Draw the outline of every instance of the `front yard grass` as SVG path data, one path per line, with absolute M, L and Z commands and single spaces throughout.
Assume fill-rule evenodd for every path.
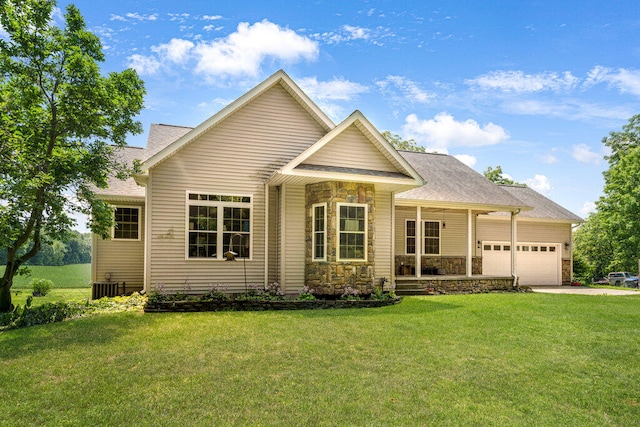
M 384 308 L 311 311 L 176 313 L 156 314 L 128 312 L 96 316 L 0 333 L 0 425 L 435 425 L 635 425 L 640 417 L 640 300 L 636 295 L 622 297 L 515 293 L 404 298 L 401 304 Z

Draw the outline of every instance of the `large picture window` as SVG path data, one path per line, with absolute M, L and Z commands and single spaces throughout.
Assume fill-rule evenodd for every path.
M 188 222 L 187 258 L 204 258 L 223 259 L 225 252 L 231 251 L 241 258 L 250 258 L 251 252 L 251 196 L 235 196 L 189 193 L 187 201 Z
M 322 261 L 326 260 L 326 204 L 314 204 L 312 207 L 313 241 L 312 247 L 313 255 L 313 259 L 316 261 Z
M 115 215 L 115 223 L 113 231 L 113 238 L 120 240 L 139 240 L 140 236 L 140 209 L 137 207 L 116 207 L 114 215 Z
M 367 254 L 367 205 L 359 204 L 348 204 L 338 203 L 338 220 L 339 224 L 338 231 L 338 243 L 339 241 L 338 255 L 340 260 L 366 260 Z
M 424 221 L 424 254 L 429 255 L 440 255 L 440 221 Z

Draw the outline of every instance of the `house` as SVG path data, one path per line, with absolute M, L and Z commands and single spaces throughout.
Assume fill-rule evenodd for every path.
M 506 271 L 498 260 L 485 266 L 482 249 L 475 242 L 515 247 L 516 240 L 505 236 L 504 230 L 530 227 L 514 219 L 528 210 L 536 211 L 552 202 L 512 190 L 495 185 L 449 156 L 397 152 L 359 110 L 335 125 L 283 71 L 279 71 L 195 128 L 152 124 L 146 149 L 127 147 L 117 152 L 123 161 L 142 160 L 142 174 L 125 181 L 111 180 L 108 188 L 97 193 L 114 206 L 115 225 L 111 239 L 93 238 L 92 281 L 108 290 L 104 293 L 161 288 L 170 292 L 204 293 L 213 286 L 225 286 L 230 293 L 243 293 L 249 284 L 265 284 L 277 281 L 287 293 L 295 293 L 306 285 L 326 294 L 336 294 L 351 286 L 366 294 L 380 283 L 394 284 L 399 277 L 418 279 L 440 273 L 454 281 L 459 276 L 472 280 L 487 279 L 482 269 L 489 269 L 497 283 L 512 285 L 512 263 Z M 564 226 L 580 218 L 548 218 L 559 211 L 529 218 L 532 226 L 545 228 L 554 244 L 568 240 Z

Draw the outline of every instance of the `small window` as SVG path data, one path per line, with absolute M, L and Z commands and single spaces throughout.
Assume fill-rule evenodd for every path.
M 537 252 L 538 250 L 538 246 L 532 246 L 531 249 L 532 252 Z
M 493 248 L 494 251 L 500 251 L 501 249 L 501 245 L 494 245 Z
M 316 204 L 312 206 L 313 241 L 313 245 L 312 248 L 314 260 L 319 261 L 326 260 L 326 204 Z
M 139 231 L 140 221 L 139 214 L 140 210 L 136 207 L 116 207 L 115 212 L 115 224 L 113 232 L 113 238 L 121 240 L 139 240 Z
M 521 247 L 518 245 L 516 250 L 519 251 L 521 250 Z
M 529 250 L 529 246 L 523 246 L 522 249 L 523 252 L 528 252 Z
M 491 251 L 491 245 L 485 245 L 484 244 L 483 249 L 486 251 Z
M 406 245 L 406 254 L 416 254 L 416 220 L 407 220 L 405 225 Z
M 545 246 L 541 246 L 540 249 L 541 252 L 547 252 L 547 247 Z
M 556 247 L 552 246 L 549 247 L 549 252 L 556 252 Z
M 511 251 L 511 246 L 509 245 L 504 245 L 503 248 L 504 251 Z

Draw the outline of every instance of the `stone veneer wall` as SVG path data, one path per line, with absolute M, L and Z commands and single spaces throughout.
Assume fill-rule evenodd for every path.
M 315 290 L 316 294 L 331 295 L 341 295 L 346 287 L 351 287 L 358 290 L 362 294 L 370 294 L 373 290 L 375 246 L 375 188 L 373 184 L 367 184 L 351 182 L 328 181 L 326 182 L 306 185 L 305 265 L 305 281 L 307 286 Z M 364 204 L 368 205 L 367 228 L 367 261 L 337 261 L 338 245 L 337 229 L 338 225 L 338 216 L 337 206 L 339 202 Z M 326 230 L 327 236 L 326 261 L 319 262 L 312 259 L 313 248 L 312 229 L 312 206 L 318 203 L 327 203 L 327 216 Z
M 445 275 L 466 275 L 466 257 L 444 257 L 422 256 L 421 259 L 423 272 L 422 275 L 428 275 L 427 269 L 436 269 L 443 268 Z M 400 276 L 407 275 L 416 276 L 415 261 L 416 257 L 413 255 L 397 255 L 395 258 L 395 264 L 396 274 Z M 478 275 L 482 274 L 482 257 L 473 257 L 472 264 L 472 275 Z
M 571 260 L 569 259 L 563 259 L 562 262 L 562 285 L 571 285 L 572 265 Z

